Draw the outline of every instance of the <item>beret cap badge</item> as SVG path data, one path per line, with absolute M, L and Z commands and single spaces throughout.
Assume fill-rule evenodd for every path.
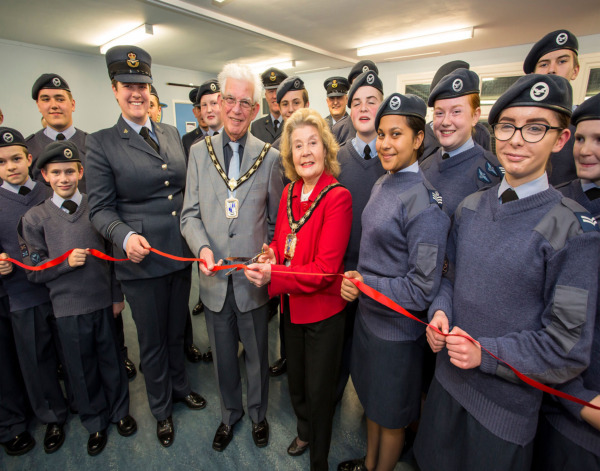
M 389 105 L 392 110 L 395 110 L 394 111 L 399 109 L 401 105 L 401 100 L 399 96 L 393 96 L 390 101 L 390 103 Z
M 210 86 L 210 88 L 212 91 L 216 91 L 217 88 L 215 83 L 211 83 Z
M 2 135 L 3 139 L 6 143 L 10 143 L 13 142 L 14 138 L 14 136 L 9 132 L 7 132 Z
M 362 71 L 363 73 L 368 71 L 369 69 L 368 65 L 364 65 L 362 69 Z
M 562 32 L 558 34 L 556 38 L 556 43 L 559 45 L 563 45 L 567 42 L 568 38 L 568 34 L 564 32 Z
M 452 87 L 454 91 L 459 92 L 461 91 L 463 87 L 463 83 L 461 79 L 455 79 L 452 85 Z
M 127 65 L 133 68 L 137 68 L 139 65 L 139 60 L 137 60 L 137 55 L 133 52 L 129 52 L 127 55 L 129 59 L 127 61 Z
M 53 85 L 57 87 L 59 87 L 61 85 L 61 81 L 58 77 L 54 77 L 52 80 Z
M 65 149 L 63 153 L 66 158 L 72 158 L 73 154 L 71 150 L 67 148 L 68 149 Z
M 541 101 L 545 99 L 548 95 L 550 90 L 548 85 L 544 82 L 539 82 L 532 86 L 530 93 L 531 99 L 535 101 Z
M 367 76 L 366 81 L 369 84 L 373 84 L 375 79 L 373 74 L 371 74 Z

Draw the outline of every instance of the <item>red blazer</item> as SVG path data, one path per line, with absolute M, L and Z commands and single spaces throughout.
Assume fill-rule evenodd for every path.
M 294 256 L 289 267 L 284 266 L 285 260 L 284 253 L 286 236 L 291 233 L 287 215 L 287 197 L 290 185 L 287 185 L 283 192 L 279 207 L 274 237 L 270 247 L 274 250 L 278 264 L 273 265 L 269 293 L 271 297 L 282 294 L 289 294 L 291 319 L 292 323 L 301 324 L 318 322 L 339 313 L 347 303 L 340 296 L 342 278 L 339 276 L 317 277 L 302 275 L 289 275 L 277 272 L 320 273 L 344 273 L 343 258 L 349 241 L 352 219 L 352 207 L 350 191 L 340 186 L 329 191 L 321 201 L 309 219 L 296 234 L 297 242 Z M 292 197 L 292 212 L 296 221 L 302 217 L 301 202 L 302 180 L 296 183 Z M 325 186 L 338 181 L 334 177 L 324 172 L 321 176 L 310 197 L 311 204 Z

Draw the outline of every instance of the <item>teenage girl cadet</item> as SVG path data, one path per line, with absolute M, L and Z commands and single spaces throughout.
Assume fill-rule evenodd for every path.
M 425 318 L 426 311 L 439 289 L 450 219 L 441 209 L 442 201 L 440 195 L 423 176 L 418 164 L 418 157 L 423 150 L 426 104 L 417 96 L 394 93 L 383 102 L 378 111 L 375 120 L 377 154 L 386 173 L 376 181 L 362 215 L 362 233 L 357 271 L 348 271 L 345 276 L 357 278 L 386 295 L 416 315 Z M 421 402 L 421 383 L 425 343 L 425 327 L 364 296 L 360 296 L 354 331 L 351 372 L 354 385 L 367 417 L 367 457 L 342 462 L 337 470 L 393 470 L 398 460 L 405 441 L 405 427 L 419 418 Z M 349 281 L 343 280 L 341 297 L 350 302 L 359 297 L 358 289 Z
M 441 79 L 431 92 L 427 105 L 434 107 L 433 128 L 435 135 L 441 146 L 436 153 L 422 162 L 421 169 L 429 182 L 444 196 L 444 210 L 450 217 L 461 201 L 467 196 L 486 186 L 491 186 L 499 182 L 502 176 L 497 159 L 491 152 L 485 150 L 473 140 L 473 130 L 480 117 L 479 77 L 475 72 L 462 68 L 458 68 Z
M 550 384 L 565 383 L 579 374 L 589 365 L 597 298 L 600 236 L 595 221 L 584 208 L 549 186 L 545 168 L 551 153 L 559 150 L 569 139 L 568 127 L 572 101 L 571 86 L 562 76 L 532 74 L 520 78 L 497 101 L 490 111 L 489 122 L 493 125 L 499 159 L 506 172 L 502 182 L 485 191 L 476 192 L 465 199 L 456 210 L 447 247 L 448 270 L 442 281 L 439 292 L 429 309 L 430 325 L 427 329 L 427 339 L 432 349 L 438 352 L 435 377 L 429 390 L 414 448 L 420 470 L 529 470 L 542 396 L 540 391 L 522 382 L 503 364 L 485 352 L 484 348 L 536 380 Z M 436 333 L 432 326 L 444 332 L 469 336 L 478 341 L 474 343 L 461 336 L 445 337 Z
M 561 399 L 546 397 L 542 410 L 535 448 L 534 469 L 547 471 L 600 469 L 600 411 Z M 571 123 L 576 126 L 574 147 L 573 151 L 578 178 L 557 189 L 566 196 L 575 200 L 588 210 L 598 222 L 600 214 L 600 94 L 587 100 L 574 111 Z M 596 405 L 600 405 L 600 325 L 597 310 L 590 367 L 578 377 L 560 387 L 563 391 Z

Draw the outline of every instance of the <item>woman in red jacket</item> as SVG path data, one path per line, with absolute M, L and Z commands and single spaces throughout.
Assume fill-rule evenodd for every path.
M 351 197 L 349 192 L 337 182 L 335 176 L 339 174 L 337 155 L 338 146 L 325 121 L 315 110 L 299 109 L 286 121 L 282 136 L 281 156 L 286 175 L 292 182 L 284 190 L 279 208 L 274 238 L 259 263 L 250 265 L 245 275 L 257 287 L 269 283 L 269 296 L 283 295 L 282 304 L 288 364 L 288 381 L 291 399 L 297 419 L 297 435 L 287 450 L 290 455 L 297 456 L 310 447 L 311 470 L 326 470 L 336 398 L 336 387 L 340 370 L 345 318 L 343 310 L 346 303 L 339 295 L 342 277 L 336 275 L 318 276 L 324 274 L 340 274 L 344 273 L 343 258 L 349 238 L 352 219 Z

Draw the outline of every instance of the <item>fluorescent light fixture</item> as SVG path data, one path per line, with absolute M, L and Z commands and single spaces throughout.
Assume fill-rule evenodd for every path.
M 274 62 L 272 61 L 250 64 L 249 65 L 252 70 L 259 73 L 269 68 L 273 67 L 281 70 L 285 70 L 292 69 L 296 67 L 296 60 L 290 60 L 288 61 Z
M 387 58 L 384 59 L 384 61 L 391 61 L 409 58 L 420 57 L 430 55 L 438 54 L 441 52 L 439 51 L 432 51 L 434 52 L 430 52 L 417 54 L 406 55 Z
M 112 40 L 101 46 L 100 50 L 101 54 L 105 54 L 107 50 L 115 46 L 120 45 L 125 45 L 136 44 L 153 35 L 153 25 L 149 24 L 144 24 Z
M 481 79 L 483 83 L 484 82 L 493 81 L 495 80 L 495 77 L 486 77 Z
M 406 38 L 401 40 L 368 46 L 357 48 L 357 56 L 374 55 L 393 51 L 417 48 L 438 44 L 468 39 L 473 38 L 473 27 L 416 37 Z

